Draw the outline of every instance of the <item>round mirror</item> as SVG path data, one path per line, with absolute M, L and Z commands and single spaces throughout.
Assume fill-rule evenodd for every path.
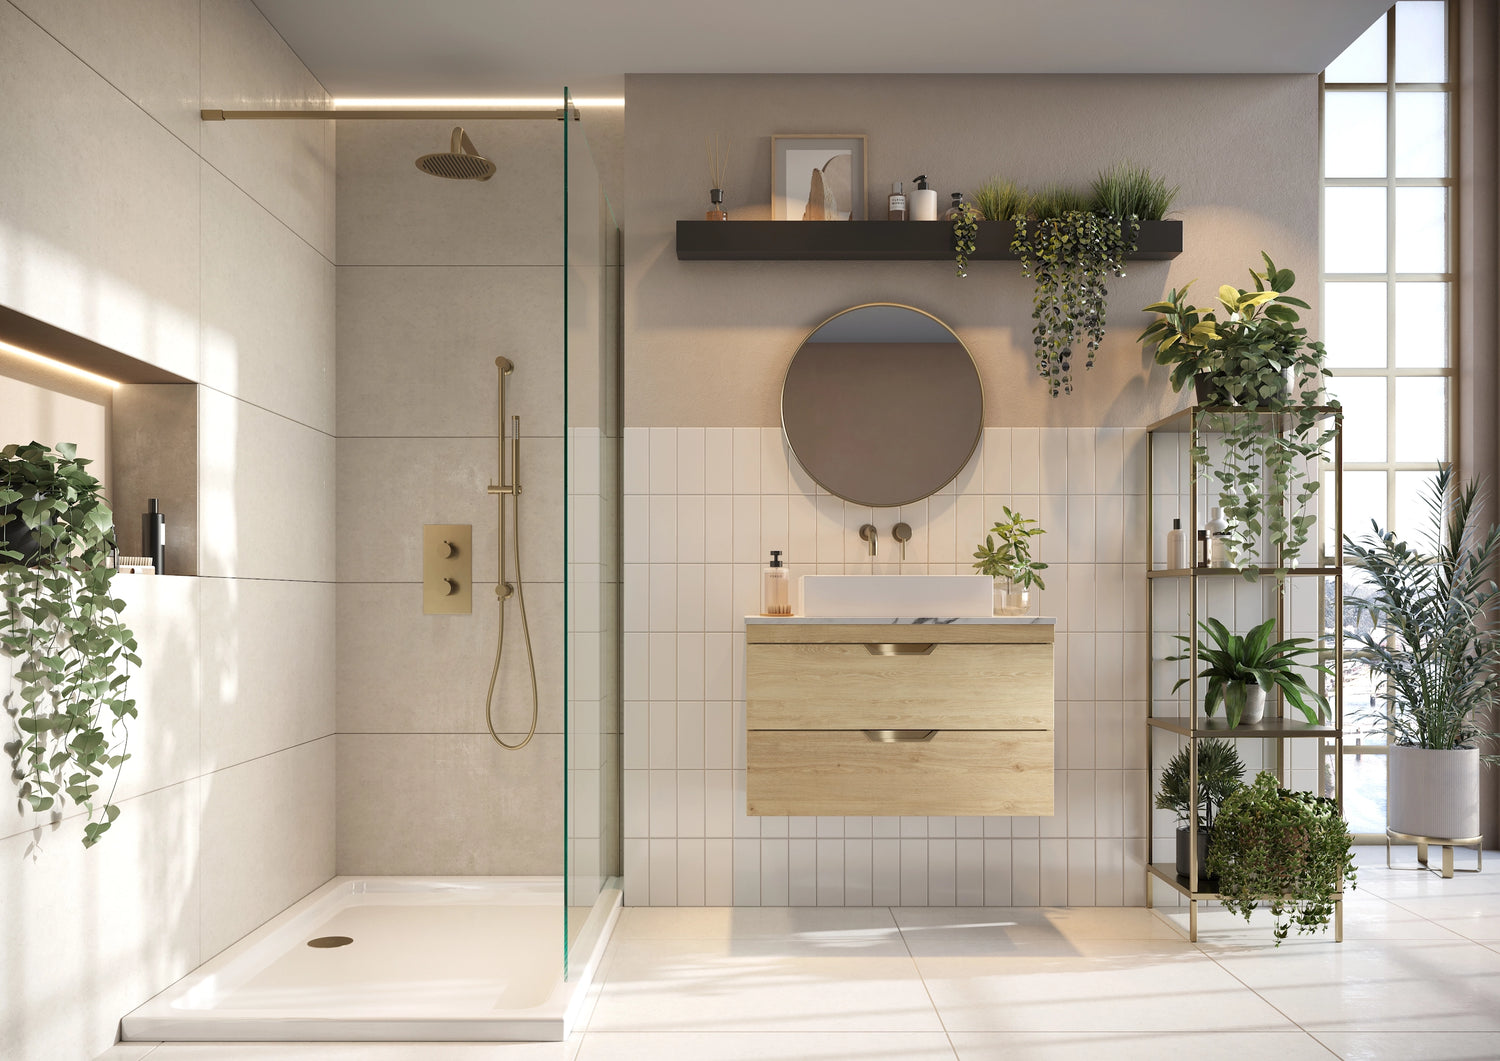
M 788 368 L 782 391 L 782 425 L 794 455 L 816 484 L 847 501 L 873 507 L 894 507 L 926 498 L 953 480 L 966 464 L 980 441 L 983 417 L 982 385 L 970 354 L 952 330 L 934 316 L 908 306 L 880 303 L 853 307 L 825 321 L 803 342 Z

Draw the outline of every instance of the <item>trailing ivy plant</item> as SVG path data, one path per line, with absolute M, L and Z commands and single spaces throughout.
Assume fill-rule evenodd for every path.
M 129 758 L 127 720 L 137 715 L 135 702 L 126 696 L 130 667 L 140 665 L 135 638 L 119 617 L 126 604 L 111 593 L 114 570 L 105 563 L 115 548 L 112 513 L 73 444 L 61 443 L 56 449 L 36 442 L 0 448 L 0 650 L 12 658 L 14 691 L 5 701 L 18 735 L 4 747 L 11 758 L 20 801 L 34 812 L 60 811 L 69 803 L 86 811 L 83 846 L 95 845 L 120 813 L 112 798 L 121 765 Z
M 1281 788 L 1275 776 L 1262 771 L 1251 784 L 1226 797 L 1216 821 L 1213 844 L 1207 855 L 1206 871 L 1217 878 L 1220 900 L 1226 908 L 1249 919 L 1259 902 L 1268 902 L 1274 918 L 1273 931 L 1278 947 L 1294 925 L 1299 934 L 1319 931 L 1331 920 L 1342 882 L 1356 887 L 1351 836 L 1334 800 Z
M 962 278 L 967 276 L 969 257 L 975 250 L 980 217 L 979 211 L 972 205 L 966 202 L 960 202 L 954 207 L 952 221 L 957 276 Z
M 1135 249 L 1139 226 L 1135 214 L 1122 218 L 1097 214 L 1085 209 L 1066 209 L 1053 216 L 1049 198 L 1033 208 L 1033 217 L 1016 217 L 1012 250 L 1021 262 L 1023 274 L 1033 279 L 1034 352 L 1038 374 L 1047 382 L 1051 396 L 1073 392 L 1073 368 L 1080 346 L 1084 347 L 1083 370 L 1091 368 L 1105 332 L 1107 299 L 1106 276 L 1124 276 L 1124 259 Z

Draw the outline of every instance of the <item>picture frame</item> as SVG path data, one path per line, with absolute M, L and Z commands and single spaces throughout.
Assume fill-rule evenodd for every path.
M 772 136 L 772 220 L 867 220 L 867 137 L 855 134 L 778 134 Z

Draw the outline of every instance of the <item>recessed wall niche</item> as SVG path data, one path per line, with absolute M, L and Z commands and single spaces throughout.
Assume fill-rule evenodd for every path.
M 116 519 L 118 545 L 123 555 L 140 555 L 143 551 L 141 519 L 149 498 L 158 498 L 167 517 L 167 575 L 196 575 L 198 570 L 197 525 L 197 426 L 198 386 L 188 380 L 1 306 L 0 311 L 0 445 L 38 441 L 51 445 L 73 441 L 103 484 Z M 50 360 L 37 360 L 16 351 L 27 351 Z

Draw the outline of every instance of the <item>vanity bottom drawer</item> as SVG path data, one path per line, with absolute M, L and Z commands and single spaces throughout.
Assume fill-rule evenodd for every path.
M 1024 816 L 1053 814 L 1053 732 L 1049 730 L 1009 731 L 938 731 L 929 741 L 873 741 L 864 731 L 750 730 L 747 735 L 747 806 L 749 815 L 977 815 Z

